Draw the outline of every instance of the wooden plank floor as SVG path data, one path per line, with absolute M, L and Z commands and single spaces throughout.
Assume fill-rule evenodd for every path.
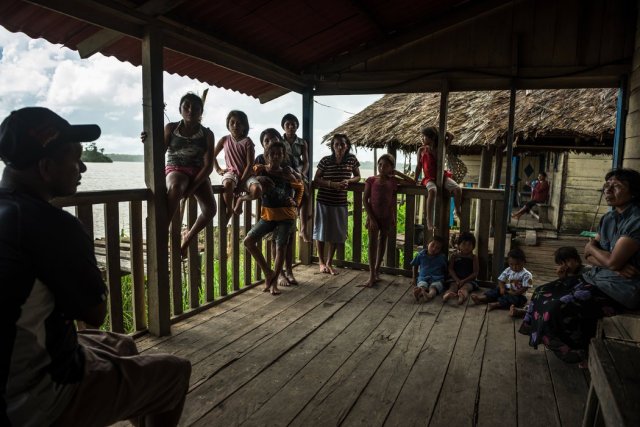
M 193 365 L 191 384 L 181 423 L 186 426 L 284 425 L 307 426 L 357 425 L 506 426 L 579 426 L 588 388 L 585 375 L 577 366 L 565 365 L 543 349 L 534 350 L 527 345 L 527 338 L 517 333 L 518 323 L 501 310 L 486 312 L 486 306 L 442 304 L 440 299 L 424 304 L 415 304 L 407 278 L 387 276 L 373 290 L 355 286 L 365 282 L 368 273 L 343 269 L 337 277 L 319 274 L 315 265 L 294 270 L 301 286 L 283 289 L 282 295 L 275 297 L 255 288 L 174 326 L 172 337 L 144 337 L 137 342 L 146 353 L 167 352 L 190 358 Z

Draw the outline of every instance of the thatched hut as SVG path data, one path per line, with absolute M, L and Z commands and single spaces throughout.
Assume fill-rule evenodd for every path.
M 558 230 L 579 230 L 589 228 L 593 221 L 603 174 L 611 167 L 617 96 L 615 89 L 577 89 L 573 90 L 555 90 L 517 91 L 516 103 L 514 152 L 515 180 L 515 195 L 527 194 L 526 182 L 534 178 L 539 171 L 546 171 L 553 184 L 549 212 L 551 222 Z M 348 135 L 356 146 L 400 151 L 415 153 L 420 140 L 419 131 L 425 125 L 439 125 L 440 93 L 422 93 L 418 94 L 387 94 L 334 130 Z M 477 184 L 482 147 L 490 147 L 500 157 L 505 150 L 508 121 L 509 91 L 492 91 L 488 92 L 452 92 L 449 97 L 447 128 L 456 137 L 449 150 L 457 154 L 467 164 L 468 172 L 462 183 L 469 185 Z M 496 184 L 504 181 L 504 170 L 498 177 Z M 494 168 L 503 162 L 494 160 Z M 600 215 L 607 209 L 600 208 Z

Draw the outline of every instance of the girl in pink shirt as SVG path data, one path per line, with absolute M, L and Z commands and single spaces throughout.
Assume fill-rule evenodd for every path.
M 222 176 L 223 194 L 227 214 L 226 222 L 234 213 L 238 214 L 242 213 L 241 204 L 234 212 L 234 193 L 246 192 L 253 200 L 261 197 L 261 186 L 251 171 L 255 158 L 254 142 L 248 137 L 249 125 L 247 116 L 243 111 L 233 110 L 227 115 L 226 125 L 231 134 L 221 138 L 215 146 L 214 157 L 214 166 L 217 173 Z M 224 150 L 225 168 L 221 168 L 217 161 L 217 155 Z
M 379 278 L 379 271 L 384 255 L 389 234 L 395 230 L 396 218 L 396 192 L 399 184 L 414 184 L 414 179 L 396 170 L 395 169 L 395 158 L 389 154 L 383 154 L 378 161 L 378 175 L 370 177 L 365 181 L 364 200 L 364 205 L 367 215 L 366 227 L 369 231 L 369 238 L 368 253 L 370 272 L 369 280 L 361 286 L 372 287 Z

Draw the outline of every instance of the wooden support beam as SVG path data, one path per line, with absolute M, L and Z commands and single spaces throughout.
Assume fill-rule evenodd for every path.
M 449 94 L 448 83 L 445 79 L 442 84 L 442 88 L 440 101 L 439 120 L 439 139 L 437 147 L 437 170 L 436 174 L 438 194 L 435 201 L 435 214 L 434 223 L 438 229 L 436 234 L 441 236 L 444 240 L 448 248 L 449 228 L 449 221 L 448 208 L 450 201 L 450 195 L 444 188 L 444 181 L 443 177 L 444 165 L 444 160 L 446 152 L 446 147 L 445 143 L 447 128 L 448 108 Z
M 309 204 L 308 213 L 309 211 L 309 218 L 304 218 L 300 220 L 307 221 L 307 230 L 313 230 L 314 202 L 313 192 L 311 183 L 312 177 L 314 156 L 313 149 L 313 135 L 314 113 L 314 94 L 312 88 L 308 88 L 303 92 L 302 101 L 302 136 L 308 143 L 308 160 L 310 165 L 307 176 L 309 184 L 308 186 L 310 193 L 307 199 Z M 301 262 L 306 265 L 311 264 L 311 259 L 313 251 L 313 242 L 308 242 L 300 241 L 300 246 L 299 251 Z
M 168 222 L 166 189 L 164 179 L 164 111 L 163 88 L 163 61 L 161 33 L 155 28 L 147 26 L 142 44 L 143 117 L 144 129 L 147 133 L 147 139 L 144 145 L 145 167 L 145 181 L 152 194 L 148 202 L 147 245 L 147 267 L 149 310 L 149 330 L 153 335 L 170 335 L 170 311 L 168 265 Z

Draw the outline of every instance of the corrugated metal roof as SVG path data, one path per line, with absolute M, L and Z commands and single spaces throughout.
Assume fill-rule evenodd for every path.
M 442 9 L 449 2 L 445 1 L 376 0 L 364 3 L 339 0 L 310 1 L 306 2 L 297 0 L 267 1 L 243 0 L 225 1 L 194 0 L 187 2 L 176 2 L 178 6 L 162 15 L 159 21 L 167 20 L 202 32 L 266 59 L 298 74 L 308 69 L 313 70 L 313 65 L 333 58 L 409 25 L 418 18 Z M 22 32 L 33 38 L 42 38 L 78 51 L 79 43 L 101 30 L 100 27 L 23 0 L 5 0 L 0 5 L 0 24 L 14 32 Z M 167 72 L 198 79 L 209 84 L 233 90 L 258 98 L 266 94 L 283 93 L 287 91 L 271 83 L 165 48 L 164 67 Z M 134 37 L 125 36 L 112 44 L 100 49 L 101 53 L 135 65 L 141 65 L 141 41 Z M 64 2 L 60 1 L 39 1 L 55 9 Z M 147 3 L 139 0 L 128 4 L 140 6 Z M 100 7 L 94 7 L 96 15 L 101 13 Z M 102 4 L 98 6 L 110 5 L 109 1 Z
M 160 28 L 164 44 L 164 69 L 168 72 L 197 79 L 209 84 L 233 90 L 267 101 L 292 90 L 300 92 L 312 87 L 319 94 L 379 93 L 439 91 L 445 79 L 450 90 L 489 90 L 509 88 L 515 81 L 525 88 L 546 88 L 616 86 L 620 75 L 630 71 L 637 12 L 635 2 L 612 2 L 604 0 L 563 4 L 562 9 L 551 2 L 532 0 L 225 0 L 101 0 L 3 0 L 0 4 L 0 24 L 10 30 L 64 45 L 86 56 L 96 51 L 136 65 L 141 64 L 141 40 L 147 27 Z M 106 33 L 104 27 L 125 35 L 107 44 L 94 42 Z

